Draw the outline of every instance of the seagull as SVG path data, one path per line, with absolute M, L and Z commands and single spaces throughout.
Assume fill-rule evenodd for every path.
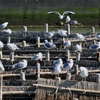
M 56 45 L 52 43 L 54 42 L 52 41 L 49 42 L 46 40 L 45 39 L 44 46 L 46 49 L 51 49 L 56 48 Z
M 77 33 L 76 34 L 77 39 L 79 39 L 81 41 L 86 41 L 85 37 L 81 34 Z
M 1 31 L 3 35 L 9 35 L 13 32 L 12 31 L 11 29 L 6 29 Z
M 60 64 L 56 64 L 52 66 L 55 66 L 53 68 L 52 75 L 58 75 L 58 77 L 60 72 L 61 74 L 62 65 Z
M 19 50 L 19 49 L 16 44 L 12 43 L 7 43 L 7 47 L 12 51 Z
M 63 62 L 61 58 L 60 57 L 59 59 L 54 61 L 53 64 L 54 65 L 55 65 L 58 64 L 56 65 L 61 64 L 62 66 Z
M 42 58 L 42 53 L 40 51 L 39 53 L 32 57 L 31 60 L 33 60 L 37 61 Z
M 69 61 L 63 64 L 63 70 L 66 70 L 68 73 L 69 71 L 73 66 L 73 59 L 69 59 Z
M 98 44 L 94 44 L 89 47 L 89 49 L 97 50 L 100 49 L 100 42 L 96 43 Z
M 0 27 L 1 29 L 2 27 L 2 29 L 7 27 L 8 23 L 9 22 L 5 22 L 1 24 Z
M 1 40 L 0 42 L 0 48 L 1 50 L 4 46 L 4 44 Z
M 67 16 L 66 19 L 65 23 L 69 23 L 71 19 L 69 18 L 71 17 Z
M 5 69 L 0 59 L 0 73 L 4 72 L 5 70 Z
M 100 35 L 96 35 L 95 38 L 96 39 L 100 39 Z
M 54 35 L 55 32 L 53 31 L 48 33 L 44 36 L 47 38 L 51 39 Z
M 61 30 L 63 29 L 59 30 L 59 28 L 57 33 L 61 36 L 63 37 L 67 37 L 67 33 L 66 35 L 67 31 L 65 30 Z
M 63 15 L 68 14 L 76 14 L 74 12 L 70 11 L 64 11 L 62 15 L 57 11 L 51 11 L 47 13 L 50 14 L 58 14 L 60 19 L 62 20 L 65 16 Z
M 12 65 L 12 69 L 23 69 L 27 67 L 27 62 L 24 58 L 23 60 L 19 62 Z
M 63 46 L 64 48 L 69 47 L 71 46 L 71 42 L 72 41 L 68 40 L 64 42 Z
M 76 44 L 75 48 L 77 52 L 82 52 L 82 48 L 81 45 L 77 44 Z
M 88 72 L 87 68 L 81 66 L 79 69 L 80 73 L 81 78 L 82 76 L 82 82 L 84 77 L 86 82 L 86 79 L 87 75 L 88 77 Z

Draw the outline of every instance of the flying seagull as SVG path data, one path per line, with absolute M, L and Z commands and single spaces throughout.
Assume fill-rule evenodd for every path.
M 61 14 L 57 11 L 51 11 L 47 13 L 50 14 L 58 14 L 60 19 L 62 19 L 66 16 L 63 15 L 68 14 L 76 14 L 74 12 L 70 11 L 64 11 L 63 14 Z

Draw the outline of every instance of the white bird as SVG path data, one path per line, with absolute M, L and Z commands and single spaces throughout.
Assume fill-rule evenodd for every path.
M 56 48 L 56 45 L 52 43 L 54 42 L 52 41 L 49 42 L 46 40 L 45 39 L 44 46 L 46 49 L 51 49 Z
M 68 15 L 66 18 L 66 19 L 65 23 L 69 23 L 71 19 Z
M 62 65 L 60 64 L 55 64 L 53 68 L 52 74 L 56 75 L 60 75 L 58 74 L 61 73 Z
M 77 52 L 82 52 L 82 46 L 78 44 L 76 44 L 75 49 Z
M 27 67 L 27 60 L 23 59 L 23 60 L 19 62 L 12 65 L 12 69 L 23 69 Z
M 11 29 L 6 29 L 1 31 L 3 35 L 9 35 L 13 32 L 12 31 Z
M 4 46 L 4 44 L 1 40 L 0 42 L 0 48 L 1 50 Z
M 0 59 L 0 73 L 4 72 L 5 70 L 5 69 Z
M 8 24 L 8 22 L 5 22 L 1 24 L 0 27 L 1 28 L 6 28 Z
M 72 41 L 68 40 L 64 42 L 63 46 L 64 48 L 69 47 L 71 46 L 71 42 Z
M 32 57 L 31 60 L 36 60 L 36 61 L 42 58 L 42 53 L 40 51 L 39 53 Z
M 82 76 L 82 82 L 84 77 L 85 78 L 88 76 L 88 72 L 87 68 L 83 67 L 81 67 L 79 68 L 80 74 L 81 78 Z M 87 79 L 85 79 L 85 80 L 86 80 Z
M 19 49 L 16 44 L 12 43 L 7 43 L 7 47 L 12 51 L 19 50 Z
M 54 65 L 58 64 L 57 65 L 59 64 L 62 65 L 63 63 L 62 59 L 60 57 L 59 59 L 54 61 L 53 64 Z
M 67 31 L 65 30 L 60 29 L 59 31 L 59 28 L 57 32 L 60 36 L 65 37 L 67 37 Z
M 51 39 L 54 35 L 55 32 L 53 30 L 52 32 L 46 33 L 45 37 Z
M 69 59 L 69 61 L 63 64 L 63 70 L 65 70 L 69 72 L 69 71 L 73 66 L 73 59 Z
M 89 47 L 89 49 L 97 50 L 100 49 L 100 42 L 96 43 L 98 44 L 94 44 Z
M 63 15 L 68 14 L 76 14 L 74 12 L 70 11 L 64 11 L 62 15 L 57 11 L 51 11 L 47 13 L 50 14 L 58 14 L 60 19 L 62 19 L 66 16 Z
M 82 34 L 76 33 L 77 40 L 78 39 L 81 41 L 86 41 L 85 35 L 84 37 Z

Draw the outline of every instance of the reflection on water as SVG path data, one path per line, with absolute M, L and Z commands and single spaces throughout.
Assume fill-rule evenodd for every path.
M 70 30 L 71 28 L 71 33 L 82 33 L 91 32 L 91 27 L 71 27 Z M 27 28 L 28 31 L 33 31 L 38 32 L 41 31 L 39 32 L 44 32 L 45 30 L 44 26 L 39 27 L 29 26 Z M 24 30 L 23 26 L 17 27 L 11 26 L 13 27 L 9 26 L 11 27 L 6 27 L 9 28 L 13 31 L 23 31 Z M 48 27 L 48 31 L 53 31 L 57 32 L 57 29 L 66 29 L 66 27 Z M 95 27 L 95 29 L 96 33 L 100 33 L 100 27 Z

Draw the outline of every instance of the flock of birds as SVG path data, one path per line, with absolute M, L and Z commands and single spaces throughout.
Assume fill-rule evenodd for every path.
M 63 62 L 63 61 L 60 57 L 59 59 L 54 61 L 53 63 L 53 67 L 52 74 L 58 75 L 58 77 L 62 70 L 64 70 L 68 72 L 66 73 L 70 73 L 70 71 L 72 68 L 74 63 L 73 59 L 68 59 L 68 61 L 64 63 Z M 47 33 L 46 32 L 45 39 L 46 37 L 44 44 L 44 48 L 48 50 L 56 48 L 56 46 L 53 42 L 53 39 L 52 38 L 56 32 L 52 31 Z M 21 69 L 21 70 L 27 67 L 27 60 L 23 59 L 23 60 L 19 62 L 12 65 L 12 69 Z M 1 33 L 3 34 L 1 35 L 5 35 L 9 36 L 12 32 L 11 29 L 4 29 L 7 27 L 8 23 L 9 22 L 6 22 L 0 25 L 1 30 L 2 29 Z M 87 68 L 80 66 L 82 67 L 79 67 L 80 76 L 83 78 L 83 77 L 87 77 L 88 76 L 88 72 Z M 61 15 L 59 12 L 55 11 L 50 11 L 52 12 L 48 12 L 48 14 L 52 14 L 54 13 L 58 14 L 60 19 L 63 19 L 64 15 L 67 14 L 75 14 L 75 13 L 70 11 L 66 11 Z M 16 44 L 12 43 L 7 43 L 7 47 L 12 51 L 14 52 L 16 50 L 20 50 L 20 49 Z M 67 36 L 67 31 L 62 29 L 58 29 L 57 34 L 59 34 L 62 38 L 66 38 Z M 39 59 L 40 60 L 42 57 L 42 53 L 40 51 L 39 53 L 35 55 L 30 59 L 36 61 L 37 64 Z M 85 37 L 86 36 L 81 35 L 83 34 L 76 33 L 76 38 L 80 40 L 81 41 L 87 41 Z M 100 42 L 99 42 L 95 44 L 94 44 L 89 47 L 89 49 L 96 49 L 96 50 L 100 49 Z M 68 40 L 66 41 L 62 44 L 64 48 L 67 48 L 71 46 L 71 42 L 72 41 Z M 76 44 L 75 49 L 78 52 L 82 52 L 82 46 L 80 44 Z M 0 62 L 0 73 L 4 72 L 5 70 L 4 66 L 3 65 L 1 59 Z M 1 40 L 0 42 L 0 48 L 1 50 L 4 46 L 3 42 Z M 70 20 L 69 16 L 68 15 L 66 19 L 67 21 L 65 22 L 69 22 Z M 95 36 L 95 38 L 100 38 L 100 35 L 96 35 L 98 36 Z M 48 40 L 49 38 L 49 42 Z

